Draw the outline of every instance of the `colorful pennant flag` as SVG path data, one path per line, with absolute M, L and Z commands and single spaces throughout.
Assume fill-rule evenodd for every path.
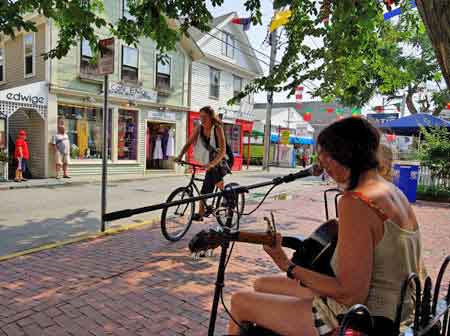
M 448 102 L 447 105 L 447 109 L 450 109 L 450 102 Z
M 387 141 L 391 143 L 395 141 L 396 139 L 396 135 L 394 134 L 387 134 L 386 137 Z
M 303 86 L 297 86 L 295 91 L 296 105 L 296 109 L 300 109 L 301 107 L 302 100 L 303 96 L 303 92 L 304 88 Z
M 312 120 L 312 113 L 310 112 L 306 112 L 303 116 L 304 121 L 308 122 Z
M 289 19 L 292 14 L 291 10 L 286 10 L 282 11 L 278 11 L 273 18 L 269 28 L 269 31 L 272 32 L 281 26 L 285 25 L 289 20 Z
M 326 108 L 326 112 L 329 113 L 333 113 L 334 112 L 334 108 Z
M 353 116 L 356 116 L 361 114 L 361 109 L 359 108 L 353 108 L 351 112 Z
M 336 110 L 336 114 L 342 116 L 344 112 L 345 111 L 341 108 L 337 108 Z
M 251 19 L 251 17 L 247 17 L 249 18 L 236 18 L 232 19 L 231 23 L 243 25 L 243 30 L 246 31 L 250 29 Z
M 374 109 L 377 113 L 380 113 L 384 111 L 384 106 L 375 106 Z

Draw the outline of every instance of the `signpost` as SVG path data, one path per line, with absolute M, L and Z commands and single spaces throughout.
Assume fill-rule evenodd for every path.
M 99 40 L 100 54 L 98 60 L 98 68 L 97 70 L 99 75 L 104 75 L 104 84 L 103 88 L 104 94 L 103 121 L 103 140 L 102 163 L 102 177 L 101 200 L 101 231 L 105 232 L 105 222 L 104 217 L 106 213 L 106 202 L 107 200 L 106 195 L 107 173 L 108 147 L 108 129 L 107 125 L 109 125 L 108 100 L 108 93 L 109 89 L 108 80 L 108 75 L 114 73 L 114 38 Z

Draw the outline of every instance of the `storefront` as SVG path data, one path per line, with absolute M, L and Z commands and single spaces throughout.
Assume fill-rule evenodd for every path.
M 0 180 L 4 180 L 13 179 L 17 163 L 14 159 L 14 151 L 16 138 L 20 130 L 24 130 L 27 134 L 27 140 L 30 153 L 29 168 L 24 175 L 29 178 L 41 178 L 46 177 L 47 167 L 45 158 L 48 153 L 48 149 L 46 145 L 47 137 L 46 127 L 47 123 L 48 101 L 48 85 L 43 81 L 0 91 L 0 155 L 2 159 L 0 162 Z
M 233 119 L 229 118 L 225 115 L 222 119 L 224 123 L 224 130 L 226 139 L 232 150 L 234 155 L 234 164 L 231 170 L 237 171 L 241 170 L 243 165 L 244 147 L 244 137 L 248 137 L 249 134 L 251 134 L 253 126 L 253 122 L 241 119 Z M 194 129 L 200 122 L 200 112 L 189 112 L 188 129 L 188 135 L 192 134 Z M 192 145 L 188 152 L 188 160 L 193 162 L 193 151 Z
M 184 142 L 176 137 L 186 137 L 186 112 L 179 110 L 171 110 L 167 107 L 156 107 L 156 93 L 149 90 L 130 91 L 126 86 L 114 87 L 109 101 L 108 148 L 108 174 L 145 174 L 147 170 L 162 169 L 172 171 L 176 168 L 174 164 L 174 156 L 179 150 L 178 146 Z M 101 174 L 103 139 L 102 135 L 103 119 L 102 96 L 95 96 L 89 100 L 85 98 L 78 98 L 57 92 L 57 115 L 55 119 L 59 122 L 64 122 L 70 142 L 70 161 L 69 165 L 70 175 Z

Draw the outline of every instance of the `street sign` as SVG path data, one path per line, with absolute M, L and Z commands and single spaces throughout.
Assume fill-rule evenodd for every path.
M 114 38 L 109 38 L 105 39 L 99 41 L 100 49 L 100 56 L 98 60 L 98 74 L 103 75 L 114 74 Z
M 281 133 L 281 144 L 286 145 L 290 144 L 289 143 L 290 134 L 290 130 L 282 130 Z

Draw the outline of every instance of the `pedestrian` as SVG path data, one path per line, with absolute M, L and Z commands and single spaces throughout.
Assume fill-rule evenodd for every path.
M 17 167 L 15 175 L 15 182 L 21 182 L 27 180 L 22 176 L 27 169 L 27 165 L 29 158 L 29 152 L 28 145 L 26 139 L 27 135 L 25 130 L 20 130 L 17 137 L 15 145 L 15 159 L 17 162 Z
M 56 179 L 61 179 L 60 173 L 62 167 L 63 173 L 63 178 L 71 178 L 68 174 L 68 167 L 70 152 L 70 143 L 69 138 L 65 131 L 65 127 L 63 123 L 58 124 L 58 133 L 53 137 L 52 142 L 54 149 L 55 153 L 56 169 Z

